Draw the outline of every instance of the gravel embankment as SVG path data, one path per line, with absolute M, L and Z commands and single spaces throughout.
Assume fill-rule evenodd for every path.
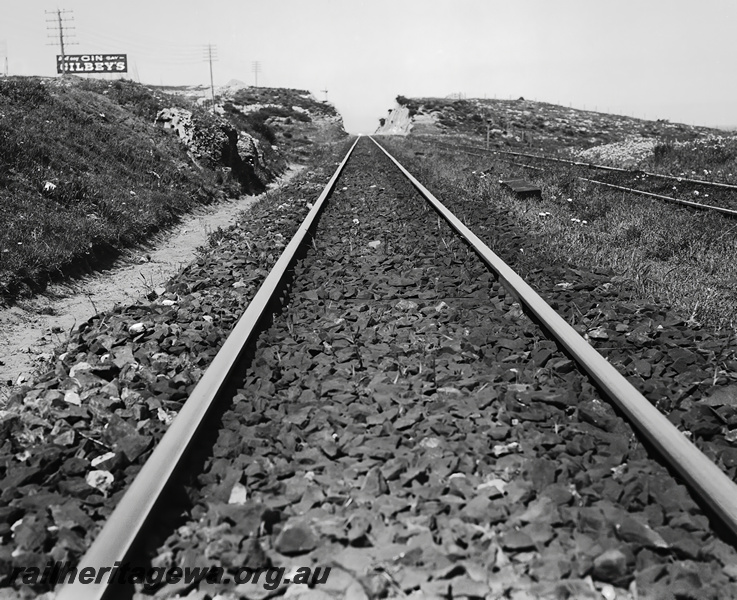
M 197 592 L 178 583 L 159 590 L 159 597 L 265 598 L 275 595 L 316 598 L 735 598 L 737 550 L 712 532 L 712 525 L 685 489 L 643 446 L 569 359 L 525 315 L 476 258 L 437 218 L 368 140 L 361 141 L 318 225 L 317 241 L 297 268 L 289 306 L 263 335 L 200 481 L 189 517 L 152 560 L 157 567 L 222 565 L 229 573 L 245 568 L 330 566 L 329 581 L 312 589 L 297 585 L 268 590 L 260 584 L 200 585 Z M 520 264 L 564 315 L 616 364 L 733 475 L 737 466 L 731 431 L 737 426 L 733 386 L 735 366 L 720 338 L 690 329 L 665 309 L 622 298 L 611 275 Z M 449 199 L 494 248 L 516 265 L 521 239 L 511 221 L 463 198 Z
M 630 281 L 610 271 L 560 265 L 542 265 L 531 256 L 544 255 L 544 248 L 532 248 L 535 239 L 523 234 L 512 214 L 496 209 L 493 203 L 460 192 L 450 184 L 435 179 L 426 169 L 426 163 L 401 152 L 402 147 L 390 142 L 389 149 L 398 151 L 397 157 L 412 171 L 428 177 L 425 184 L 453 210 L 464 217 L 464 222 L 502 258 L 530 283 L 561 315 L 628 378 L 631 383 L 690 437 L 733 478 L 737 481 L 737 345 L 732 331 L 703 327 L 664 305 L 639 300 Z
M 169 282 L 156 299 L 102 313 L 83 324 L 57 352 L 52 369 L 14 391 L 0 416 L 0 597 L 14 568 L 44 568 L 49 560 L 77 562 L 181 406 L 308 210 L 307 204 L 319 194 L 334 168 L 333 164 L 349 147 L 343 144 L 334 152 L 324 154 L 324 166 L 303 173 L 283 189 L 270 193 L 247 213 L 237 228 L 226 231 L 212 242 L 213 247 Z M 19 586 L 19 597 L 33 597 L 46 587 Z

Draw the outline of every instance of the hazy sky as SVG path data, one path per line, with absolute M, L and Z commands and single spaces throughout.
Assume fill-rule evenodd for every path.
M 737 125 L 736 33 L 737 1 L 728 0 L 333 0 L 63 0 L 0 0 L 0 60 L 6 50 L 10 75 L 54 75 L 58 37 L 45 21 L 55 17 L 44 12 L 66 9 L 71 18 L 67 54 L 128 53 L 129 78 L 152 84 L 209 84 L 209 69 L 203 58 L 205 44 L 216 44 L 218 61 L 213 66 L 216 87 L 234 78 L 253 84 L 252 61 L 260 61 L 259 85 L 308 89 L 321 99 L 327 95 L 340 111 L 350 132 L 372 132 L 398 95 L 443 97 L 456 92 L 472 97 L 535 99 L 583 108 L 704 125 Z

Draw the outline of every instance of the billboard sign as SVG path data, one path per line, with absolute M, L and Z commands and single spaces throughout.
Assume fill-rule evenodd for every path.
M 83 55 L 57 55 L 57 73 L 71 73 L 75 74 L 80 73 L 127 73 L 127 54 L 85 54 Z

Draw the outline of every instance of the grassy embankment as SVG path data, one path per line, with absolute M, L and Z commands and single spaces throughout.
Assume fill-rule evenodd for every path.
M 441 197 L 480 198 L 493 210 L 514 215 L 529 237 L 525 249 L 527 259 L 542 264 L 552 260 L 573 265 L 610 268 L 634 284 L 637 296 L 642 299 L 671 305 L 693 322 L 734 329 L 737 321 L 737 222 L 711 213 L 694 211 L 605 189 L 579 181 L 569 172 L 562 171 L 537 174 L 491 159 L 431 150 L 431 140 L 408 138 L 402 142 L 387 140 L 389 145 L 413 164 L 419 178 Z M 665 173 L 722 175 L 737 174 L 737 140 L 712 138 L 680 144 L 671 142 L 658 145 L 640 166 Z M 542 199 L 518 199 L 498 185 L 498 180 L 514 176 L 526 178 L 542 186 Z M 424 151 L 423 161 L 413 160 L 411 151 Z
M 54 276 L 93 266 L 151 235 L 197 205 L 209 203 L 223 193 L 216 171 L 194 168 L 178 138 L 152 125 L 157 113 L 162 107 L 182 104 L 130 82 L 40 80 L 36 78 L 12 78 L 0 81 L 0 300 L 8 300 L 42 288 Z M 230 193 L 238 194 L 238 189 L 225 189 Z
M 659 120 L 644 120 L 626 116 L 573 108 L 542 102 L 521 99 L 516 100 L 427 98 L 406 98 L 400 95 L 396 99 L 398 104 L 408 109 L 409 116 L 416 120 L 411 135 L 421 134 L 441 135 L 441 139 L 452 138 L 483 144 L 488 131 L 491 146 L 499 148 L 554 152 L 594 147 L 631 138 L 658 138 L 663 140 L 684 141 L 696 139 L 716 130 Z
M 271 106 L 244 114 L 226 102 L 224 116 L 237 130 L 246 131 L 260 142 L 260 153 L 266 165 L 258 168 L 258 181 L 245 184 L 226 174 L 221 161 L 232 160 L 232 149 L 219 148 L 224 137 L 215 118 L 184 93 L 169 94 L 127 81 L 114 82 L 68 78 L 64 80 L 14 77 L 0 81 L 0 304 L 43 289 L 50 280 L 101 266 L 127 248 L 146 240 L 197 206 L 262 187 L 271 174 L 283 170 L 295 146 L 302 148 L 299 158 L 307 158 L 313 150 L 301 136 L 311 118 L 306 112 L 292 107 L 302 102 L 313 112 L 335 110 L 298 94 L 295 90 L 256 90 L 252 99 L 246 90 L 235 94 L 241 105 L 257 100 L 268 91 L 271 103 L 284 102 L 290 109 Z M 185 108 L 193 113 L 196 140 L 214 151 L 194 161 L 176 135 L 153 125 L 159 110 L 169 107 Z M 277 140 L 282 142 L 279 153 L 270 145 Z M 288 123 L 275 123 L 277 115 Z
M 322 144 L 343 141 L 347 135 L 343 129 L 341 117 L 332 104 L 316 100 L 308 91 L 288 88 L 248 87 L 226 93 L 219 99 L 224 111 L 224 115 L 238 128 L 254 132 L 271 145 L 275 145 L 294 162 L 305 164 L 312 160 L 315 149 Z

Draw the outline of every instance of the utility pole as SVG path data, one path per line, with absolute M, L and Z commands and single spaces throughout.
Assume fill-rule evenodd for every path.
M 217 47 L 211 44 L 206 45 L 204 60 L 209 61 L 210 76 L 212 99 L 212 110 L 214 113 L 215 105 L 215 97 L 212 64 L 213 60 L 217 61 Z
M 3 76 L 6 77 L 8 76 L 8 62 L 7 43 L 4 39 L 0 43 L 0 54 L 3 58 L 4 65 Z
M 254 73 L 255 81 L 255 87 L 258 87 L 258 75 L 261 70 L 261 65 L 260 61 L 252 61 L 252 72 Z
M 76 28 L 64 24 L 74 20 L 73 17 L 65 18 L 62 16 L 68 13 L 72 13 L 74 11 L 62 9 L 58 9 L 55 11 L 44 11 L 48 15 L 54 15 L 57 17 L 45 20 L 49 25 L 46 29 L 51 30 L 58 31 L 58 41 L 60 46 L 61 64 L 61 76 L 65 75 L 66 71 L 64 70 L 65 58 L 65 33 L 69 37 L 68 31 Z M 67 45 L 75 45 L 76 43 L 67 41 Z M 56 38 L 56 35 L 49 35 L 48 38 Z M 56 42 L 47 44 L 55 46 Z
M 325 94 L 325 98 L 324 102 L 327 103 L 328 101 L 328 90 L 326 89 L 324 90 L 320 90 Z

